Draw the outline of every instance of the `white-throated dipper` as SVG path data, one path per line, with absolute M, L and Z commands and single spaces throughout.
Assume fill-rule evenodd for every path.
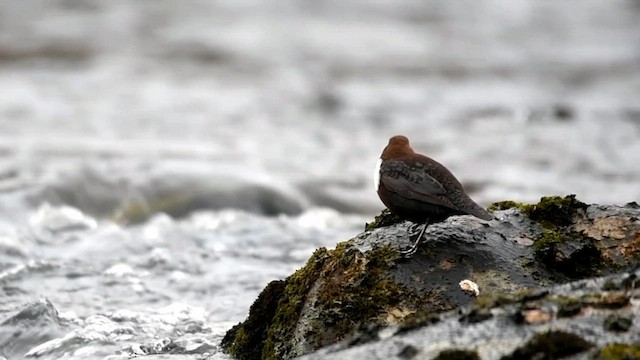
M 424 223 L 424 226 L 413 246 L 406 254 L 413 254 L 429 223 L 441 221 L 453 215 L 472 215 L 484 220 L 490 220 L 494 217 L 471 199 L 466 193 L 462 185 L 450 171 L 441 164 L 431 158 L 417 153 L 410 147 L 408 137 L 398 135 L 390 138 L 377 163 L 374 179 L 376 190 L 380 198 L 393 214 L 416 223 Z

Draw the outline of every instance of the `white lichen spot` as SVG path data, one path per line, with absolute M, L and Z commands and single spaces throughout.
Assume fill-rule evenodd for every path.
M 470 280 L 466 279 L 459 282 L 459 284 L 460 288 L 464 291 L 471 292 L 477 297 L 480 293 L 478 285 L 474 282 Z

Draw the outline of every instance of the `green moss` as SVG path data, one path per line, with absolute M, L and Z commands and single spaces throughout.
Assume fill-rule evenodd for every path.
M 581 202 L 575 198 L 575 195 L 568 195 L 564 197 L 556 196 L 542 197 L 539 203 L 530 207 L 525 212 L 530 219 L 540 223 L 545 227 L 564 226 L 570 225 L 574 222 L 574 218 L 579 211 L 587 208 L 586 204 Z
M 390 209 L 384 209 L 379 215 L 374 218 L 374 221 L 365 224 L 365 231 L 369 231 L 377 228 L 389 226 L 403 221 L 403 219 L 396 215 L 391 213 Z
M 548 298 L 548 299 L 558 307 L 557 313 L 557 317 L 561 318 L 566 317 L 572 317 L 579 314 L 581 312 L 584 305 L 580 300 L 566 296 L 559 295 Z
M 439 353 L 433 360 L 480 360 L 479 354 L 475 351 L 465 350 L 446 350 Z
M 489 211 L 503 210 L 516 208 L 532 220 L 537 222 L 546 227 L 566 226 L 572 224 L 574 216 L 581 210 L 585 209 L 588 206 L 576 199 L 574 195 L 568 195 L 563 197 L 557 196 L 542 197 L 537 204 L 529 204 L 507 200 L 508 201 L 496 202 L 489 206 Z
M 506 201 L 495 203 L 490 207 L 490 210 L 516 208 L 531 220 L 540 224 L 544 230 L 534 241 L 533 247 L 535 251 L 536 259 L 548 266 L 550 270 L 556 271 L 571 278 L 577 278 L 598 274 L 603 267 L 603 256 L 593 240 L 580 233 L 570 230 L 569 225 L 575 224 L 576 218 L 588 206 L 575 198 L 575 195 L 568 195 L 563 197 L 557 196 L 542 197 L 538 204 L 527 204 L 510 201 Z
M 490 309 L 507 304 L 511 304 L 519 302 L 521 297 L 516 294 L 498 293 L 489 293 L 481 292 L 481 294 L 475 299 L 474 304 L 474 308 L 483 309 Z
M 545 252 L 554 248 L 558 244 L 563 242 L 564 238 L 562 234 L 556 231 L 550 230 L 544 230 L 541 236 L 537 238 L 534 242 L 533 246 L 537 253 Z
M 613 343 L 615 344 L 610 344 L 604 347 L 597 352 L 593 358 L 595 360 L 633 360 L 640 359 L 640 344 L 629 344 Z
M 616 282 L 611 279 L 609 279 L 605 281 L 601 288 L 604 291 L 608 291 L 621 290 L 621 284 L 616 283 Z
M 305 266 L 283 281 L 273 281 L 263 290 L 251 307 L 248 318 L 228 331 L 221 343 L 222 348 L 238 360 L 276 359 L 273 350 L 275 342 L 282 337 L 288 336 L 293 330 L 299 313 L 304 303 L 305 297 L 324 262 L 330 254 L 324 247 L 316 250 Z M 278 324 L 277 331 L 274 331 L 274 324 Z
M 279 359 L 281 354 L 289 350 L 280 348 L 291 338 L 301 311 L 306 299 L 307 295 L 316 279 L 320 270 L 330 257 L 330 252 L 325 248 L 321 248 L 316 250 L 305 266 L 297 271 L 286 279 L 286 286 L 284 289 L 282 298 L 279 303 L 275 314 L 272 320 L 266 325 L 269 325 L 264 343 L 264 347 L 260 348 L 262 356 L 254 359 Z
M 515 360 L 538 359 L 557 359 L 583 352 L 594 346 L 589 342 L 574 334 L 561 331 L 549 331 L 535 336 L 523 346 L 517 349 L 510 355 L 502 357 L 501 360 Z
M 271 321 L 274 315 L 279 301 L 283 293 L 285 286 L 285 281 L 273 281 L 268 284 L 255 301 L 251 307 L 249 315 L 246 321 L 237 325 L 227 332 L 222 340 L 221 345 L 228 352 L 238 359 L 245 360 L 259 359 L 261 355 L 261 350 L 266 339 L 267 330 L 267 326 Z
M 505 210 L 515 208 L 526 214 L 530 212 L 530 208 L 534 206 L 529 204 L 508 200 L 506 201 L 502 201 L 493 203 L 488 207 L 488 211 L 492 212 L 500 210 Z
M 593 240 L 579 233 L 549 229 L 545 229 L 539 237 L 534 242 L 535 255 L 538 261 L 542 262 L 551 270 L 556 271 L 571 278 L 582 278 L 599 274 L 600 269 L 604 267 L 604 263 L 601 252 L 597 247 Z
M 386 314 L 386 310 L 398 305 L 399 299 L 408 297 L 404 288 L 384 276 L 395 263 L 400 256 L 397 250 L 390 247 L 383 247 L 375 250 L 365 255 L 354 249 L 348 249 L 344 246 L 339 246 L 321 276 L 324 280 L 317 299 L 323 314 L 324 327 L 333 339 L 319 339 L 318 346 L 325 345 L 348 335 L 359 326 L 367 324 L 382 324 Z
M 389 310 L 402 308 L 401 299 L 410 299 L 417 302 L 415 295 L 408 294 L 404 287 L 385 277 L 400 255 L 396 248 L 388 247 L 377 248 L 364 254 L 345 243 L 341 243 L 332 251 L 317 251 L 307 265 L 287 279 L 281 300 L 269 326 L 260 359 L 277 359 L 299 355 L 300 350 L 291 348 L 297 331 L 302 331 L 297 324 L 304 304 L 312 298 L 317 315 L 310 319 L 309 329 L 322 329 L 322 332 L 303 334 L 310 347 L 315 349 L 338 341 L 350 335 L 361 326 L 385 324 Z M 313 296 L 308 293 L 314 287 Z

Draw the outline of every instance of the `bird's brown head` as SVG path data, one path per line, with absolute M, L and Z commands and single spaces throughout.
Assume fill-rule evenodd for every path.
M 382 160 L 390 159 L 394 158 L 398 158 L 411 155 L 415 153 L 409 144 L 409 139 L 402 135 L 397 135 L 390 138 L 388 144 L 383 151 L 381 157 Z

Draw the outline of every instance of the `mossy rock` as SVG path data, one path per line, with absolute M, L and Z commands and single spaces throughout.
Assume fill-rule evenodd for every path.
M 602 348 L 593 356 L 592 360 L 636 360 L 640 359 L 640 344 L 631 344 L 613 343 L 615 344 L 610 344 Z
M 408 306 L 415 310 L 417 302 L 424 305 L 416 295 L 408 293 L 407 289 L 384 276 L 399 257 L 397 250 L 386 247 L 376 249 L 366 255 L 342 242 L 335 250 L 330 251 L 323 248 L 317 250 L 305 266 L 277 286 L 268 286 L 251 308 L 249 318 L 228 332 L 222 345 L 229 353 L 240 359 L 276 359 L 293 357 L 328 344 L 334 343 L 352 334 L 360 325 L 375 324 L 385 324 L 390 311 Z M 315 305 L 314 315 L 300 321 L 302 309 L 308 301 Z M 278 299 L 277 308 L 266 306 L 260 301 L 264 298 Z M 293 348 L 294 338 L 306 339 L 295 343 L 299 344 L 298 348 Z M 323 328 L 323 333 L 314 334 L 312 329 Z M 272 295 L 274 287 L 281 293 Z M 257 325 L 255 319 L 259 319 L 263 322 Z M 253 351 L 247 352 L 248 347 Z
M 370 231 L 382 227 L 389 226 L 405 221 L 397 215 L 392 214 L 390 210 L 385 208 L 380 214 L 376 216 L 372 222 L 365 224 L 365 231 Z
M 605 318 L 603 325 L 606 330 L 616 332 L 624 332 L 628 331 L 631 327 L 633 323 L 633 318 L 614 314 L 612 314 Z
M 252 305 L 249 316 L 245 322 L 238 324 L 228 331 L 220 343 L 223 348 L 228 348 L 229 352 L 235 354 L 239 360 L 252 359 L 256 359 L 261 357 L 262 349 L 266 341 L 267 327 L 272 320 L 276 312 L 278 304 L 284 292 L 286 284 L 284 281 L 277 280 L 269 283 Z
M 456 216 L 428 226 L 417 252 L 408 258 L 400 253 L 412 245 L 410 222 L 401 221 L 386 210 L 371 223 L 366 231 L 347 241 L 338 244 L 334 250 L 318 249 L 305 266 L 284 280 L 271 283 L 252 306 L 247 320 L 229 331 L 221 344 L 225 351 L 242 360 L 291 358 L 309 353 L 331 344 L 365 344 L 377 339 L 378 329 L 395 324 L 398 334 L 411 333 L 422 327 L 436 326 L 444 312 L 469 306 L 472 310 L 459 313 L 459 324 L 490 323 L 495 314 L 490 310 L 495 307 L 520 306 L 510 317 L 511 322 L 520 314 L 524 325 L 530 309 L 556 309 L 556 319 L 568 320 L 580 317 L 586 307 L 610 312 L 630 305 L 630 299 L 625 291 L 635 287 L 633 279 L 609 283 L 612 291 L 602 294 L 599 283 L 598 291 L 567 297 L 533 289 L 637 267 L 636 238 L 640 235 L 639 211 L 635 208 L 607 206 L 586 206 L 572 196 L 544 198 L 536 205 L 502 202 L 496 208 L 517 207 L 518 211 L 506 210 L 496 215 L 498 220 L 487 223 L 471 216 Z M 537 336 L 510 357 L 526 359 L 542 352 L 563 356 L 574 351 L 581 352 L 591 346 L 567 333 L 550 333 L 562 342 L 555 342 L 548 333 Z M 480 289 L 479 297 L 460 288 L 461 280 L 473 281 Z M 606 238 L 607 233 L 615 233 L 615 238 Z M 611 223 L 620 227 L 611 232 Z M 615 223 L 606 220 L 616 215 Z M 603 329 L 603 320 L 599 320 L 598 327 Z
M 566 226 L 570 225 L 574 222 L 575 216 L 582 212 L 587 208 L 586 204 L 576 199 L 575 195 L 568 195 L 563 197 L 558 196 L 542 197 L 539 203 L 528 208 L 527 214 L 530 219 L 548 226 Z
M 508 200 L 494 203 L 487 208 L 491 211 L 504 210 L 515 208 L 523 213 L 532 220 L 541 223 L 544 227 L 566 226 L 572 224 L 575 216 L 580 212 L 587 208 L 586 204 L 576 199 L 576 196 L 572 194 L 563 197 L 559 196 L 552 196 L 542 197 L 537 204 L 530 204 L 512 201 Z
M 576 230 L 572 225 L 585 219 L 588 205 L 576 199 L 575 195 L 568 195 L 563 197 L 559 196 L 542 197 L 537 204 L 529 204 L 512 201 L 503 201 L 492 204 L 489 208 L 494 210 L 502 210 L 516 208 L 528 218 L 541 226 L 542 230 L 534 240 L 533 246 L 537 260 L 546 265 L 548 269 L 568 279 L 576 279 L 605 274 L 603 270 L 615 268 L 612 263 L 607 262 L 601 250 L 606 246 Z
M 580 234 L 573 232 L 564 232 L 552 230 L 544 230 L 539 238 L 535 240 L 534 244 L 535 254 L 538 260 L 549 268 L 571 278 L 581 278 L 598 275 L 602 269 L 606 267 L 600 250 L 594 241 Z

